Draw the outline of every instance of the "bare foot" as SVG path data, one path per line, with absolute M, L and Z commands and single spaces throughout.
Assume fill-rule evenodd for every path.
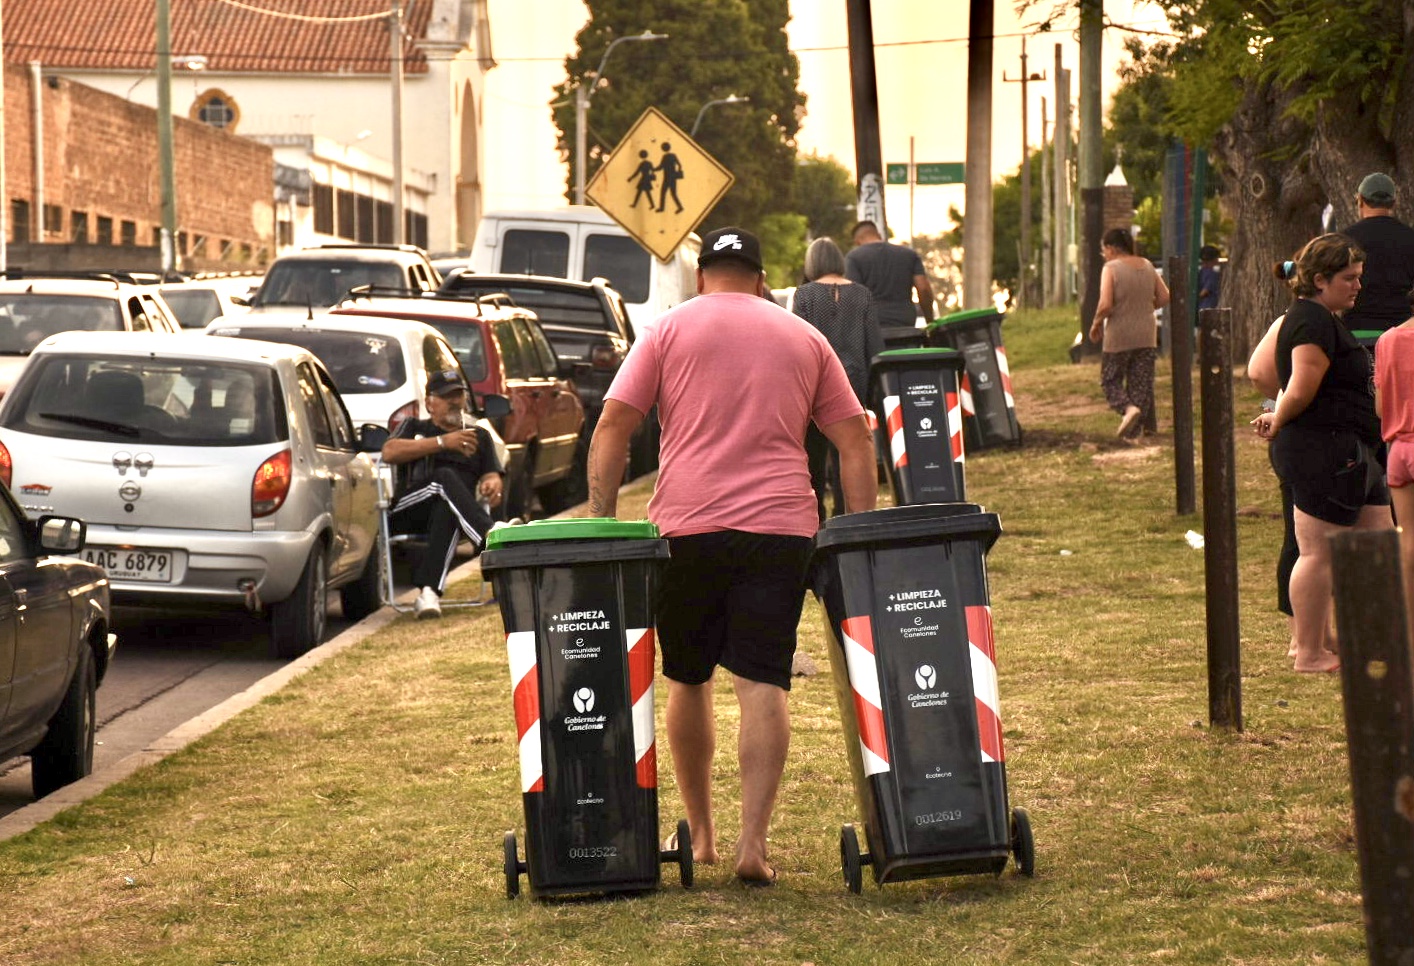
M 1294 669 L 1301 673 L 1327 673 L 1337 671 L 1341 665 L 1338 657 L 1326 651 L 1322 651 L 1320 655 L 1315 660 L 1308 662 L 1298 658 L 1295 662 Z
M 745 883 L 753 885 L 767 885 L 773 883 L 777 876 L 776 870 L 763 861 L 747 863 L 738 862 L 735 872 L 736 876 Z

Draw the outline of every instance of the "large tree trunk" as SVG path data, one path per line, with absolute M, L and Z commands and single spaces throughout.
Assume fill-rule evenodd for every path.
M 1230 240 L 1229 263 L 1222 290 L 1222 304 L 1234 310 L 1233 364 L 1242 364 L 1273 318 L 1285 311 L 1291 297 L 1288 289 L 1273 276 L 1274 264 L 1289 257 L 1319 230 L 1325 193 L 1312 173 L 1309 154 L 1312 132 L 1307 124 L 1286 114 L 1290 97 L 1266 84 L 1248 86 L 1236 113 L 1214 140 L 1213 152 L 1219 173 L 1222 200 L 1236 227 Z

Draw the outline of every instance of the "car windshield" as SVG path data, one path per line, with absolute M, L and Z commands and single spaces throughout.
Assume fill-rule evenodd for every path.
M 429 321 L 444 337 L 460 363 L 467 379 L 473 384 L 485 379 L 487 375 L 487 355 L 484 343 L 484 332 L 479 325 L 454 322 L 434 319 Z
M 641 303 L 648 301 L 651 275 L 651 255 L 633 238 L 617 235 L 592 234 L 586 239 L 585 246 L 583 278 L 587 280 L 602 277 L 608 280 L 627 302 Z
M 143 442 L 195 446 L 238 446 L 264 444 L 288 438 L 276 373 L 266 366 L 186 360 L 121 357 L 96 357 L 43 353 L 34 359 L 13 392 L 19 403 L 8 408 L 5 427 L 39 435 L 130 444 Z
M 209 288 L 185 287 L 163 287 L 160 292 L 184 329 L 203 329 L 208 323 L 222 315 L 219 299 L 215 291 Z
M 103 331 L 122 331 L 125 327 L 119 301 L 115 298 L 91 296 L 30 293 L 0 294 L 0 355 L 26 355 L 43 339 L 60 332 L 72 330 Z
M 296 260 L 275 263 L 271 268 L 261 288 L 252 302 L 257 306 L 286 305 L 326 307 L 336 304 L 353 288 L 361 286 L 401 287 L 407 284 L 402 271 L 395 263 L 326 259 Z
M 386 393 L 402 387 L 408 380 L 407 369 L 399 341 L 394 337 L 369 333 L 308 327 L 234 327 L 220 329 L 220 335 L 291 344 L 305 348 L 321 360 L 330 373 L 337 389 L 343 395 Z

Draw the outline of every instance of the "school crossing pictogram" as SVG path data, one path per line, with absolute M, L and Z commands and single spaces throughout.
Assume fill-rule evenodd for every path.
M 660 112 L 650 106 L 621 140 L 586 188 L 586 197 L 605 211 L 637 241 L 661 260 L 665 260 L 713 208 L 734 182 L 733 175 Z

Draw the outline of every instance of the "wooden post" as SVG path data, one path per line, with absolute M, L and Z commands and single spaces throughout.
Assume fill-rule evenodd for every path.
M 1176 512 L 1180 515 L 1193 514 L 1196 509 L 1196 490 L 1193 429 L 1192 361 L 1193 357 L 1192 335 L 1187 305 L 1188 293 L 1186 285 L 1175 285 L 1170 289 L 1172 297 L 1167 311 L 1171 366 L 1176 497 Z M 1182 256 L 1170 256 L 1167 265 L 1168 280 L 1187 278 L 1186 259 Z
M 1201 341 L 1200 382 L 1202 412 L 1203 506 L 1209 702 L 1210 725 L 1242 731 L 1239 621 L 1238 608 L 1234 418 L 1231 354 L 1231 309 L 1204 309 L 1200 314 Z
M 1341 674 L 1369 962 L 1374 966 L 1401 966 L 1414 961 L 1414 673 L 1407 634 L 1398 537 L 1394 531 L 1351 531 L 1332 538 L 1333 584 L 1341 657 Z

